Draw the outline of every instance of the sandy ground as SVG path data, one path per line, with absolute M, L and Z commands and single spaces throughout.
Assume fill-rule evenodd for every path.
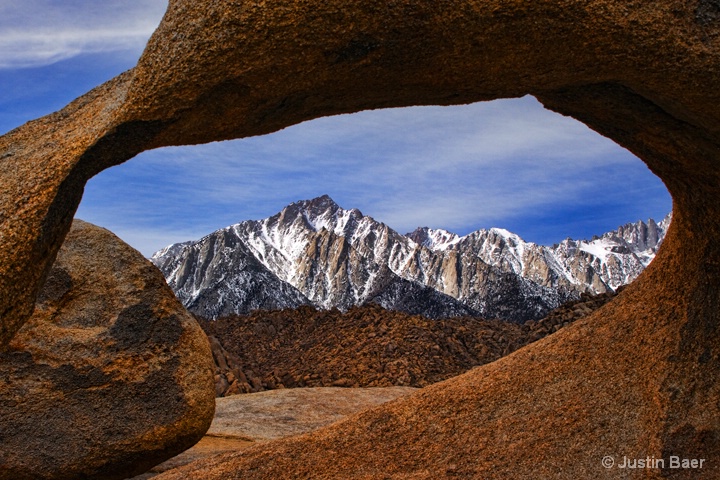
M 221 398 L 216 399 L 216 413 L 211 427 L 198 444 L 179 455 L 155 467 L 149 472 L 132 478 L 131 480 L 146 480 L 158 474 L 215 454 L 242 449 L 256 442 L 261 442 L 304 433 L 332 423 L 346 416 L 370 407 L 390 401 L 418 390 L 408 387 L 364 388 L 347 388 L 325 387 L 315 388 L 281 389 Z

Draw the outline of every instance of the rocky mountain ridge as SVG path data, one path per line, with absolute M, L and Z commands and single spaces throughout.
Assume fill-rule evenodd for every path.
M 217 397 L 282 388 L 315 387 L 373 387 L 400 386 L 423 387 L 465 372 L 470 369 L 496 360 L 524 346 L 547 336 L 591 313 L 615 297 L 615 293 L 592 295 L 584 293 L 580 299 L 562 305 L 537 322 L 533 320 L 520 324 L 498 320 L 485 320 L 474 317 L 461 317 L 434 319 L 387 310 L 373 304 L 351 308 L 346 312 L 316 309 L 308 306 L 274 311 L 255 311 L 247 315 L 233 315 L 210 321 L 200 319 L 200 324 L 208 335 L 215 362 L 215 384 Z
M 480 230 L 462 237 L 446 231 L 421 228 L 407 235 L 402 235 L 356 209 L 344 210 L 327 195 L 290 204 L 277 214 L 266 219 L 245 221 L 214 232 L 199 240 L 172 245 L 154 254 L 151 260 L 163 273 L 178 297 L 191 312 L 207 318 L 246 313 L 258 308 L 268 309 L 293 308 L 304 305 L 345 310 L 353 306 L 374 303 L 387 309 L 436 318 L 469 315 L 518 321 L 542 318 L 547 312 L 584 292 L 597 293 L 611 292 L 635 279 L 650 262 L 661 243 L 670 220 L 669 216 L 658 224 L 652 220 L 626 225 L 588 241 L 567 239 L 553 247 L 539 246 L 503 229 Z

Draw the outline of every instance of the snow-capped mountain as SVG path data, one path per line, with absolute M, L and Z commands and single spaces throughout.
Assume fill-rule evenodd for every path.
M 154 254 L 151 260 L 158 266 L 181 301 L 194 313 L 211 318 L 232 313 L 244 313 L 257 308 L 280 308 L 311 304 L 321 308 L 347 309 L 351 306 L 373 302 L 387 308 L 434 317 L 472 315 L 518 321 L 541 317 L 549 310 L 585 291 L 604 292 L 633 281 L 654 257 L 670 221 L 629 224 L 589 241 L 566 240 L 553 247 L 538 246 L 502 229 L 480 230 L 462 237 L 446 231 L 421 228 L 407 235 L 402 235 L 356 209 L 344 210 L 327 195 L 311 200 L 293 203 L 274 216 L 263 220 L 242 222 L 215 232 L 197 241 L 172 245 Z

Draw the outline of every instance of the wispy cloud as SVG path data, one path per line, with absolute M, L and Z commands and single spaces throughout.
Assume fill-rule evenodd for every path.
M 144 153 L 125 165 L 110 170 L 91 182 L 80 215 L 91 213 L 95 221 L 110 228 L 132 229 L 136 239 L 144 228 L 146 241 L 135 245 L 147 254 L 172 242 L 195 238 L 240 220 L 270 216 L 289 202 L 328 193 L 345 208 L 355 207 L 403 233 L 419 226 L 446 228 L 461 233 L 492 226 L 512 227 L 533 236 L 530 240 L 548 243 L 535 223 L 547 221 L 554 230 L 553 242 L 567 235 L 584 235 L 570 225 L 582 225 L 587 232 L 585 214 L 598 218 L 598 210 L 606 209 L 608 225 L 597 225 L 593 234 L 634 219 L 627 205 L 645 202 L 664 202 L 661 212 L 670 207 L 664 187 L 636 157 L 577 122 L 543 109 L 532 97 L 455 107 L 428 107 L 372 111 L 313 120 L 269 135 L 201 146 L 168 148 Z
M 53 0 L 25 0 L 21 2 L 3 2 L 0 6 L 0 68 L 5 69 L 36 67 L 50 64 L 82 54 L 91 53 L 130 51 L 140 52 L 158 24 L 167 5 L 167 0 L 126 1 L 120 0 L 107 0 L 102 2 L 83 0 L 75 0 L 61 3 Z

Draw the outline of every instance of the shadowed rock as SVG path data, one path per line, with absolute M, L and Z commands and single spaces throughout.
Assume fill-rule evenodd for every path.
M 674 200 L 673 223 L 654 263 L 633 286 L 590 318 L 505 359 L 314 436 L 249 450 L 247 455 L 216 469 L 276 478 L 308 474 L 328 478 L 352 461 L 359 479 L 377 474 L 431 478 L 468 473 L 486 478 L 587 478 L 618 473 L 597 468 L 603 454 L 654 456 L 680 455 L 720 459 L 720 430 L 718 402 L 720 275 L 720 98 L 720 11 L 715 0 L 624 2 L 611 0 L 510 2 L 491 0 L 389 2 L 385 0 L 222 2 L 174 0 L 136 68 L 87 94 L 60 112 L 28 124 L 0 138 L 0 315 L 0 342 L 6 345 L 31 313 L 37 295 L 70 224 L 87 178 L 148 148 L 202 142 L 267 133 L 309 118 L 370 108 L 422 104 L 456 104 L 532 93 L 551 109 L 576 118 L 638 155 L 666 184 Z M 668 471 L 666 475 L 718 477 L 717 466 L 698 472 Z
M 108 231 L 77 220 L 63 246 L 40 294 L 34 315 L 12 340 L 7 351 L 0 354 L 0 479 L 83 478 L 120 479 L 139 473 L 193 445 L 206 431 L 213 417 L 214 401 L 209 346 L 201 329 L 175 298 L 160 274 L 147 260 Z

